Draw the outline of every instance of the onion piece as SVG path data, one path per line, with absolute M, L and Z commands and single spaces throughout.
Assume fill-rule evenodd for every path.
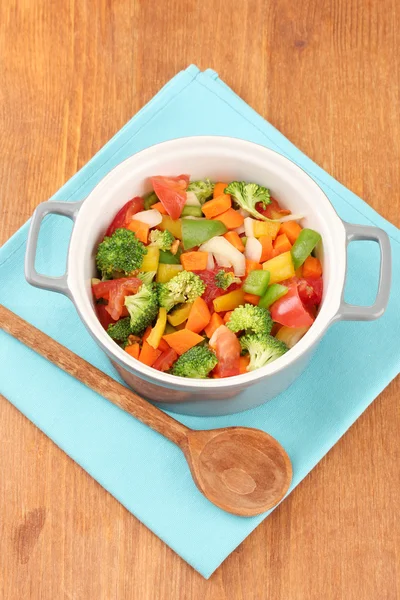
M 305 215 L 299 214 L 289 214 L 291 215 L 286 215 L 282 217 L 275 220 L 276 221 L 278 221 L 282 223 L 290 221 L 297 221 L 302 219 L 306 216 Z
M 245 229 L 244 225 L 242 225 L 239 227 L 234 229 L 235 232 L 239 235 L 240 235 L 244 233 L 245 233 Z
M 209 270 L 213 270 L 215 266 L 215 263 L 214 258 L 211 252 L 208 252 L 207 263 L 206 269 Z
M 238 212 L 245 218 L 246 218 L 250 217 L 250 213 L 246 210 L 242 208 L 239 208 Z
M 246 267 L 245 256 L 230 243 L 227 239 L 222 236 L 215 236 L 200 246 L 198 250 L 202 251 L 211 252 L 220 266 L 233 266 L 234 272 L 236 276 L 241 277 L 245 275 Z
M 254 237 L 254 229 L 253 227 L 254 219 L 248 217 L 244 219 L 244 225 L 245 233 L 247 237 Z
M 201 206 L 201 204 L 197 197 L 195 193 L 191 191 L 187 192 L 186 193 L 186 200 L 185 205 L 188 206 Z
M 154 209 L 151 209 L 143 211 L 137 213 L 133 216 L 133 220 L 139 221 L 148 224 L 150 228 L 157 226 L 162 220 L 162 215 L 158 210 Z
M 232 264 L 230 260 L 226 258 L 226 256 L 219 254 L 214 254 L 215 259 L 219 267 L 232 267 Z
M 245 249 L 245 257 L 249 260 L 255 261 L 255 262 L 259 263 L 261 258 L 262 252 L 262 245 L 258 239 L 254 237 L 248 237 L 246 242 Z

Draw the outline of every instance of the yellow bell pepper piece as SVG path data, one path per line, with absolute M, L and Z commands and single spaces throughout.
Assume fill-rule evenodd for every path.
M 181 324 L 187 320 L 192 307 L 192 303 L 186 303 L 169 313 L 167 317 L 168 321 L 171 325 L 175 327 Z
M 159 229 L 163 231 L 168 230 L 176 239 L 182 240 L 182 228 L 180 219 L 174 220 L 168 215 L 162 215 L 162 222 L 158 225 Z
M 233 310 L 239 306 L 239 305 L 244 304 L 244 293 L 243 289 L 238 289 L 218 297 L 213 300 L 213 303 L 215 312 L 220 312 Z
M 183 269 L 182 265 L 170 264 L 166 264 L 160 263 L 157 270 L 156 281 L 159 283 L 165 283 L 177 275 Z
M 292 277 L 295 275 L 295 271 L 290 251 L 287 251 L 263 263 L 263 269 L 270 272 L 270 279 L 269 284 L 277 283 L 283 281 Z
M 147 254 L 144 256 L 142 265 L 140 270 L 144 272 L 157 271 L 159 263 L 159 259 L 160 253 L 159 248 L 155 246 L 147 246 Z
M 155 349 L 157 349 L 160 343 L 160 341 L 164 333 L 167 321 L 167 312 L 164 307 L 160 307 L 159 310 L 158 317 L 156 323 L 152 329 L 147 339 L 147 343 Z
M 254 237 L 258 238 L 265 235 L 271 236 L 274 240 L 277 236 L 280 228 L 281 222 L 262 221 L 254 220 L 253 227 L 253 233 Z

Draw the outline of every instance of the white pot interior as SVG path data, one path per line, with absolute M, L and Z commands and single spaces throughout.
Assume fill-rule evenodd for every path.
M 338 309 L 345 278 L 346 255 L 344 227 L 329 201 L 317 184 L 303 171 L 293 163 L 279 154 L 250 142 L 230 138 L 206 136 L 180 139 L 156 145 L 127 159 L 107 175 L 91 193 L 82 205 L 72 235 L 68 260 L 68 283 L 77 309 L 92 334 L 102 347 L 122 365 L 164 385 L 173 387 L 186 386 L 216 388 L 246 384 L 283 369 L 308 349 L 321 337 Z M 323 247 L 318 249 L 324 272 L 324 296 L 318 317 L 308 333 L 295 347 L 275 362 L 257 371 L 231 378 L 218 380 L 186 380 L 155 371 L 132 358 L 115 344 L 102 328 L 94 311 L 91 293 L 90 280 L 95 274 L 94 258 L 97 245 L 116 212 L 132 197 L 145 194 L 151 190 L 149 177 L 153 175 L 177 175 L 185 172 L 193 179 L 209 178 L 216 181 L 244 180 L 257 182 L 269 188 L 273 196 L 286 208 L 297 214 L 305 214 L 302 225 L 316 230 L 322 235 Z

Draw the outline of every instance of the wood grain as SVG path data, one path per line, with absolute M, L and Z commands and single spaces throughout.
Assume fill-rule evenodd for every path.
M 397 0 L 304 0 L 298 3 L 287 0 L 162 0 L 69 0 L 61 2 L 3 0 L 0 4 L 0 244 L 27 220 L 36 205 L 51 195 L 89 159 L 170 77 L 193 61 L 201 68 L 212 67 L 247 101 L 312 158 L 391 221 L 400 227 L 400 92 L 400 7 Z M 400 479 L 399 430 L 400 422 L 399 379 L 391 384 L 291 496 L 205 581 L 145 528 L 2 397 L 0 401 L 0 598 L 15 600 L 93 600 L 394 600 L 400 597 L 400 532 L 398 483 Z

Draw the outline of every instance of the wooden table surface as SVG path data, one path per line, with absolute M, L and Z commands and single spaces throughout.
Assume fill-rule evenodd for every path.
M 400 6 L 397 0 L 274 1 L 260 0 L 76 0 L 48 2 L 41 0 L 1 0 L 0 11 L 0 244 L 30 217 L 35 205 L 46 199 L 88 161 L 99 148 L 178 71 L 193 62 L 201 68 L 213 67 L 236 92 L 331 174 L 363 198 L 394 224 L 400 226 L 400 89 Z M 1 396 L 0 399 L 0 600 L 128 600 L 393 600 L 400 597 L 400 528 L 399 379 L 391 384 L 286 501 L 206 581 L 137 520 Z

